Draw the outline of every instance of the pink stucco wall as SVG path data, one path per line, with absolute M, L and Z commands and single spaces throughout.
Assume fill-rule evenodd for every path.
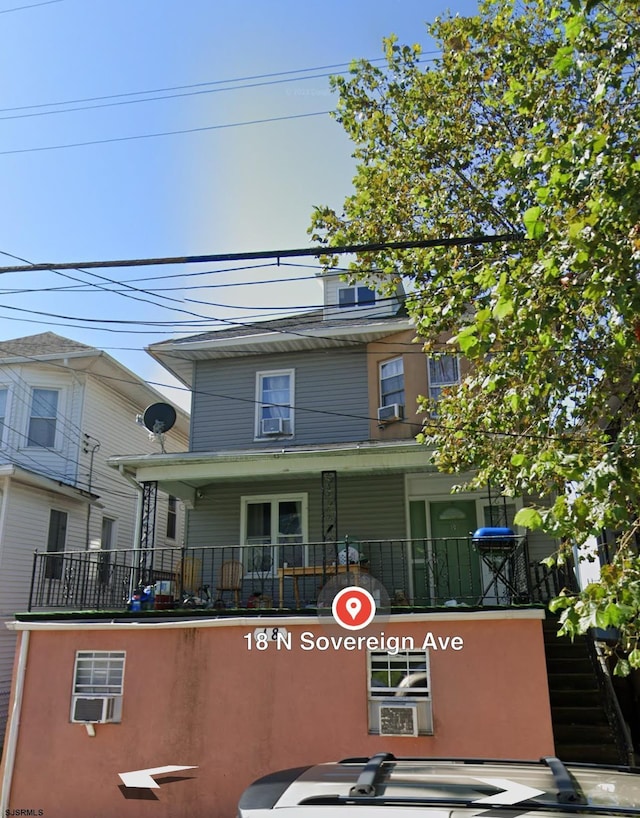
M 385 624 L 384 635 L 413 636 L 418 647 L 426 634 L 463 639 L 462 650 L 430 650 L 434 735 L 415 738 L 383 738 L 368 734 L 366 651 L 302 651 L 299 638 L 302 631 L 323 634 L 321 626 L 282 621 L 292 636 L 293 650 L 248 650 L 245 634 L 252 633 L 256 623 L 227 621 L 223 626 L 124 628 L 116 625 L 106 629 L 32 630 L 9 808 L 42 810 L 46 818 L 205 818 L 234 817 L 239 794 L 255 778 L 277 769 L 384 751 L 405 755 L 535 758 L 554 752 L 540 619 L 455 618 L 446 619 L 430 620 L 428 616 Z M 97 725 L 95 738 L 88 735 L 84 726 L 68 722 L 75 652 L 79 650 L 122 650 L 127 651 L 122 724 Z M 126 798 L 118 773 L 169 765 L 194 765 L 197 769 L 175 774 L 183 780 L 166 783 L 159 790 L 126 791 L 145 798 Z

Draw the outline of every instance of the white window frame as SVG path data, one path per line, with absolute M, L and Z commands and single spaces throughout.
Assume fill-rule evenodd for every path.
M 244 548 L 255 548 L 259 545 L 250 545 L 247 541 L 248 518 L 247 511 L 249 504 L 272 503 L 270 543 L 264 543 L 264 547 L 272 547 L 271 569 L 265 573 L 247 570 L 244 558 L 245 570 L 245 577 L 257 579 L 277 577 L 277 570 L 281 567 L 279 549 L 287 543 L 278 542 L 280 534 L 277 530 L 278 514 L 272 513 L 280 502 L 299 502 L 301 506 L 301 545 L 303 556 L 303 565 L 308 566 L 308 493 L 291 494 L 282 494 L 247 496 L 241 497 L 241 543 Z
M 369 734 L 380 735 L 379 706 L 411 706 L 416 708 L 418 720 L 418 735 L 434 735 L 429 651 L 425 649 L 413 649 L 411 650 L 400 650 L 394 654 L 381 650 L 367 650 L 367 690 L 369 721 Z M 372 685 L 372 673 L 384 669 L 389 673 L 396 672 L 412 671 L 412 674 L 404 673 L 402 680 L 415 673 L 425 674 L 425 686 L 414 687 L 401 685 L 377 686 Z
M 125 671 L 126 667 L 126 651 L 103 651 L 77 650 L 75 656 L 73 678 L 71 713 L 73 714 L 75 699 L 79 698 L 106 697 L 115 699 L 114 713 L 111 721 L 116 722 L 121 721 Z M 88 669 L 89 681 L 82 681 L 82 672 L 86 673 Z M 104 675 L 104 683 L 100 682 Z
M 379 362 L 379 391 L 380 407 L 396 404 L 396 403 L 404 407 L 406 398 L 405 387 L 404 361 L 403 356 L 398 356 Z M 401 366 L 402 386 L 402 400 L 390 399 L 389 395 L 397 394 L 398 390 L 391 392 L 383 392 L 383 382 L 391 377 L 397 377 L 397 375 L 387 376 L 386 379 L 383 375 L 384 368 L 399 361 Z
M 294 436 L 295 432 L 295 412 L 294 408 L 295 400 L 295 369 L 282 369 L 280 370 L 261 370 L 256 373 L 256 381 L 255 440 L 261 440 L 278 439 L 284 437 L 290 438 Z M 285 419 L 288 425 L 282 435 L 262 435 L 262 427 L 263 409 L 275 405 L 263 401 L 263 382 L 266 377 L 288 376 L 289 380 L 289 401 L 287 406 L 289 410 L 288 418 Z
M 377 292 L 371 288 L 361 284 L 351 285 L 339 286 L 337 289 L 337 306 L 339 310 L 348 309 L 356 309 L 360 307 L 370 307 L 375 306 L 377 299 Z M 353 292 L 353 303 L 341 303 L 341 293 L 348 293 Z M 373 300 L 360 300 L 360 291 L 367 291 L 373 294 Z
M 448 387 L 457 385 L 461 383 L 460 362 L 458 355 L 450 354 L 443 354 L 441 355 L 428 357 L 427 362 L 428 391 L 430 400 L 434 406 L 439 401 L 442 390 Z M 434 381 L 432 370 L 432 365 L 442 358 L 446 358 L 455 361 L 456 374 L 455 379 L 451 380 Z M 431 413 L 432 416 L 437 415 L 437 409 L 434 408 Z
M 32 449 L 51 450 L 55 450 L 59 449 L 60 433 L 61 406 L 63 397 L 61 389 L 55 386 L 41 385 L 32 385 L 30 392 L 30 398 L 25 439 L 25 448 Z M 53 419 L 55 424 L 52 445 L 41 445 L 37 443 L 31 443 L 31 423 L 33 419 L 45 420 L 49 420 Z M 57 397 L 56 404 L 56 414 L 54 418 L 33 415 L 35 395 L 36 391 L 56 393 Z

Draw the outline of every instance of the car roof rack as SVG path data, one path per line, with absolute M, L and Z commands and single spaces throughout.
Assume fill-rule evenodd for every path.
M 565 765 L 561 760 L 553 756 L 547 756 L 540 759 L 551 771 L 557 791 L 557 799 L 559 804 L 586 804 L 587 800 L 581 791 Z
M 385 762 L 395 760 L 395 756 L 391 753 L 377 753 L 368 760 L 355 785 L 350 788 L 349 796 L 376 796 L 376 787 L 382 771 L 382 767 Z

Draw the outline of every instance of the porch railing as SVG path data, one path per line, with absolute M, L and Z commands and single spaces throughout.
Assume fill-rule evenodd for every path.
M 532 601 L 532 589 L 525 537 L 504 538 L 498 542 L 481 544 L 470 538 L 346 541 L 326 543 L 293 543 L 289 537 L 280 543 L 180 548 L 35 553 L 28 610 L 125 610 L 136 588 L 153 587 L 155 608 L 186 607 L 286 608 L 300 610 L 314 607 L 320 590 L 332 577 L 348 574 L 347 579 L 385 591 L 394 607 L 471 606 L 505 606 Z

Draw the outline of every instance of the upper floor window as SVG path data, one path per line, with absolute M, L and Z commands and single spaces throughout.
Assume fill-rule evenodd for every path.
M 34 388 L 32 394 L 27 442 L 27 446 L 34 447 L 53 448 L 55 444 L 58 404 L 58 390 Z
M 351 308 L 359 306 L 375 304 L 376 298 L 376 292 L 365 286 L 351 286 L 349 287 L 342 287 L 338 289 L 338 306 L 341 308 Z
M 438 401 L 444 388 L 460 383 L 460 373 L 458 357 L 454 355 L 442 354 L 428 359 L 429 398 L 433 401 Z
M 8 389 L 6 388 L 0 387 L 0 446 L 3 440 L 6 420 L 6 416 L 8 396 Z
M 383 406 L 394 404 L 404 405 L 405 401 L 403 359 L 400 357 L 380 363 L 380 405 Z
M 256 438 L 264 438 L 281 435 L 289 436 L 293 435 L 294 415 L 293 410 L 294 388 L 294 370 L 280 370 L 282 371 L 261 372 L 257 373 L 257 393 Z
M 404 385 L 404 373 L 403 358 L 399 357 L 387 361 L 381 362 L 379 368 L 379 381 L 380 403 L 378 410 L 378 420 L 382 425 L 402 419 L 404 415 L 405 394 Z

